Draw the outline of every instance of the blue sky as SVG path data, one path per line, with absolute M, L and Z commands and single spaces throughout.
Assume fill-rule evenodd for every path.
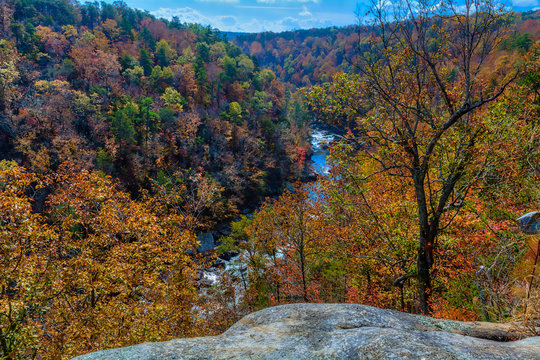
M 178 16 L 182 22 L 199 23 L 212 26 L 224 31 L 254 32 L 269 31 L 277 32 L 305 28 L 352 25 L 357 22 L 355 13 L 358 8 L 369 2 L 369 0 L 155 0 L 151 1 L 143 0 L 125 0 L 129 6 L 150 11 L 153 15 L 170 19 L 174 16 Z M 509 0 L 515 10 L 520 11 L 536 8 L 540 6 L 540 0 Z

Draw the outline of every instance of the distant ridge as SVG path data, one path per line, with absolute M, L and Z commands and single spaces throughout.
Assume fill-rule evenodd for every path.
M 231 40 L 239 36 L 244 36 L 249 35 L 252 33 L 242 32 L 231 32 L 221 31 L 222 34 L 224 34 L 227 40 Z
M 357 25 L 348 26 L 293 30 L 276 33 L 268 31 L 264 32 L 239 35 L 229 39 L 246 53 L 257 58 L 259 65 L 273 71 L 279 80 L 289 83 L 297 87 L 309 86 L 330 81 L 333 74 L 341 72 L 354 73 L 358 71 L 354 66 L 354 58 L 357 53 L 359 41 L 362 36 L 366 36 L 368 29 Z M 540 10 L 531 10 L 525 12 L 513 14 L 514 29 L 515 33 L 505 40 L 501 46 L 503 50 L 508 51 L 519 48 L 523 51 L 529 46 L 540 38 Z

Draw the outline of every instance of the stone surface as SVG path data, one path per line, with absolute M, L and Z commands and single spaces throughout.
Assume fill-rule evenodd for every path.
M 240 359 L 298 359 L 416 359 L 435 360 L 439 359 L 480 360 L 531 360 L 540 359 L 540 336 L 518 341 L 501 342 L 473 337 L 466 334 L 495 338 L 503 338 L 514 335 L 511 326 L 482 323 L 470 323 L 442 320 L 354 304 L 292 304 L 270 308 L 248 315 L 220 336 L 173 340 L 160 343 L 147 343 L 129 347 L 98 352 L 77 357 L 76 360 L 105 360 Z
M 517 223 L 522 231 L 527 234 L 538 234 L 540 231 L 540 212 L 534 211 L 526 214 L 517 219 Z
M 215 247 L 214 237 L 212 232 L 206 232 L 204 233 L 199 233 L 197 236 L 199 242 L 198 251 L 202 253 L 208 252 L 214 249 Z

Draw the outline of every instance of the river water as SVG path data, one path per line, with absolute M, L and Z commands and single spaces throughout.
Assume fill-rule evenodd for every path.
M 313 152 L 311 158 L 315 172 L 322 175 L 328 174 L 329 168 L 327 162 L 327 158 L 329 154 L 328 148 L 329 144 L 337 138 L 336 134 L 328 130 L 317 126 L 312 127 L 310 143 L 311 142 Z

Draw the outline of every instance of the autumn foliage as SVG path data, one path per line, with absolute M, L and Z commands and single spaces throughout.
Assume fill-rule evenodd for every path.
M 2 3 L 7 22 L 0 44 L 0 107 L 3 113 L 0 123 L 1 150 L 4 158 L 17 160 L 29 170 L 43 174 L 54 172 L 63 162 L 68 161 L 88 170 L 100 170 L 118 179 L 131 195 L 138 195 L 142 189 L 151 190 L 151 184 L 159 177 L 179 175 L 178 169 L 192 169 L 184 180 L 193 175 L 209 177 L 227 188 L 223 199 L 231 217 L 235 208 L 253 205 L 267 195 L 279 192 L 285 180 L 299 178 L 305 175 L 295 169 L 293 160 L 307 130 L 302 111 L 294 117 L 287 114 L 299 108 L 300 100 L 285 92 L 284 85 L 279 82 L 272 71 L 259 69 L 254 58 L 242 53 L 239 48 L 225 40 L 217 30 L 173 21 L 158 20 L 146 13 L 128 8 L 125 4 L 73 4 L 63 0 L 22 2 L 15 0 Z M 209 221 L 217 220 L 208 213 L 202 215 Z
M 250 307 L 292 301 L 350 301 L 455 319 L 497 321 L 508 319 L 537 319 L 536 297 L 527 294 L 537 270 L 536 238 L 523 235 L 516 226 L 514 219 L 538 206 L 538 170 L 533 158 L 538 156 L 537 42 L 522 48 L 501 46 L 497 40 L 489 45 L 491 33 L 485 33 L 484 50 L 491 46 L 492 54 L 471 55 L 470 64 L 481 69 L 469 78 L 457 59 L 451 60 L 460 44 L 451 42 L 457 31 L 451 24 L 423 18 L 409 34 L 407 27 L 374 31 L 370 46 L 363 47 L 365 62 L 357 74 L 336 74 L 331 82 L 307 89 L 307 104 L 319 120 L 333 123 L 350 129 L 346 136 L 332 146 L 330 160 L 333 165 L 329 176 L 320 178 L 314 189 L 296 188 L 294 194 L 285 193 L 278 201 L 268 202 L 244 227 L 243 242 L 248 254 L 267 254 L 257 259 L 252 256 L 245 260 L 253 267 L 251 288 L 257 296 L 247 297 Z M 425 200 L 428 225 L 437 240 L 417 243 L 424 230 L 418 208 Z M 415 31 L 429 23 L 425 38 L 438 37 L 439 51 L 423 46 Z M 478 109 L 468 115 L 448 134 L 444 134 L 459 106 L 467 112 L 472 104 Z M 429 281 L 419 276 L 420 258 L 428 253 L 434 257 L 428 260 Z M 417 167 L 427 165 L 419 183 L 414 177 Z M 392 42 L 400 31 L 404 33 L 400 41 Z M 484 69 L 483 61 L 497 66 Z M 500 24 L 507 24 L 503 13 Z
M 480 8 L 473 17 L 462 14 L 409 17 L 367 26 L 239 36 L 232 45 L 219 31 L 198 25 L 158 19 L 119 2 L 78 4 L 63 0 L 11 0 L 0 3 L 0 359 L 65 359 L 88 352 L 144 342 L 221 333 L 246 313 L 274 305 L 295 302 L 348 302 L 460 320 L 518 321 L 524 333 L 536 334 L 540 310 L 540 265 L 538 236 L 524 235 L 515 224 L 516 217 L 539 208 L 540 25 L 538 12 L 509 15 L 489 2 L 467 2 Z M 313 174 L 308 128 L 312 119 L 339 128 L 337 139 L 329 145 L 328 174 Z M 200 254 L 197 234 L 204 232 L 217 242 L 215 251 Z
M 13 163 L 3 161 L 1 165 L 2 243 L 2 310 L 1 334 L 3 355 L 14 358 L 34 354 L 52 358 L 69 356 L 99 348 L 124 345 L 149 340 L 157 340 L 190 335 L 194 327 L 191 312 L 195 297 L 194 286 L 194 262 L 187 252 L 195 247 L 196 239 L 187 226 L 188 221 L 157 198 L 138 201 L 131 200 L 128 194 L 119 190 L 116 183 L 103 173 L 76 170 L 72 164 L 64 164 L 54 178 L 45 178 L 28 172 Z M 46 203 L 47 210 L 40 215 L 32 207 L 35 199 L 31 196 L 47 187 L 51 192 Z

